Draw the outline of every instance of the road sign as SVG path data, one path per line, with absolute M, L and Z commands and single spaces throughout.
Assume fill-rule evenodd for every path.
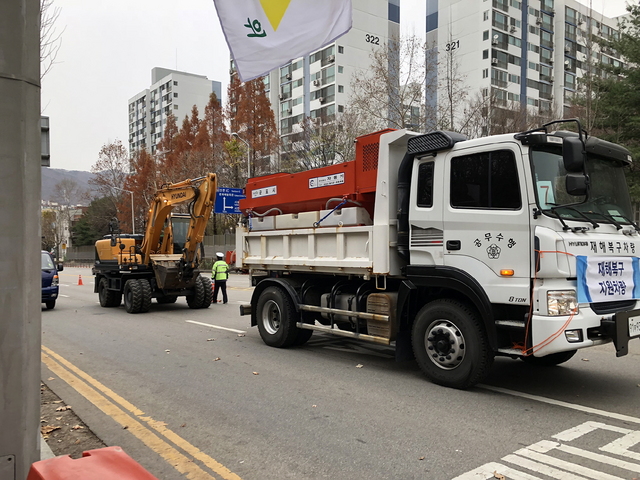
M 221 187 L 217 189 L 216 199 L 214 207 L 214 213 L 221 213 L 240 214 L 239 201 L 245 198 L 243 189 L 237 188 L 231 188 Z

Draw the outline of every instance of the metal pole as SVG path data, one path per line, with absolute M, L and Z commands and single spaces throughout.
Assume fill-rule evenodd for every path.
M 3 271 L 11 274 L 0 275 L 0 304 L 2 308 L 2 320 L 0 324 L 0 406 L 0 479 L 26 479 L 31 464 L 40 459 L 40 431 L 41 280 L 40 207 L 41 173 L 39 29 L 39 0 L 1 0 L 0 5 L 0 50 L 2 57 L 0 64 L 0 162 L 3 171 L 0 177 L 0 205 L 7 207 L 0 209 L 0 251 L 5 253 L 3 257 Z
M 250 144 L 239 136 L 238 133 L 234 132 L 231 135 L 244 143 L 247 147 L 247 166 L 248 178 L 252 177 L 251 176 L 250 161 L 250 155 L 251 149 Z
M 120 188 L 116 187 L 111 187 L 114 188 L 114 189 L 130 193 L 131 197 L 131 207 L 132 227 L 132 234 L 135 234 L 134 210 L 134 192 Z

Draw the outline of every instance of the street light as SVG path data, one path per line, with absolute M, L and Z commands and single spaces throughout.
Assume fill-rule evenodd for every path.
M 252 177 L 251 176 L 250 165 L 250 152 L 251 148 L 248 142 L 241 138 L 236 132 L 232 132 L 231 135 L 232 136 L 243 142 L 247 147 L 247 166 L 248 178 Z
M 132 234 L 135 234 L 134 212 L 134 195 L 133 197 L 134 192 L 120 188 L 113 186 L 114 189 L 130 193 L 131 195 L 131 207 L 132 227 Z

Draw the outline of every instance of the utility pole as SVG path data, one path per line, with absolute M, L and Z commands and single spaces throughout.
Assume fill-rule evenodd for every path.
M 39 461 L 41 308 L 40 209 L 41 175 L 40 100 L 40 53 L 39 42 L 40 6 L 38 0 L 1 0 L 0 6 L 0 51 L 3 57 L 0 66 L 0 199 L 0 250 L 3 254 L 0 281 L 0 304 L 3 310 L 0 326 L 0 474 L 1 480 L 25 480 L 32 462 Z

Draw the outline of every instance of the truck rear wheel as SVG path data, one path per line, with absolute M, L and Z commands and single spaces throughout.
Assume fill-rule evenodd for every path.
M 122 294 L 108 288 L 108 278 L 102 277 L 98 284 L 98 290 L 99 300 L 101 307 L 110 308 L 114 307 L 118 307 L 121 303 L 122 299 Z
M 490 347 L 486 333 L 476 312 L 463 303 L 448 298 L 431 302 L 423 307 L 416 316 L 412 333 L 412 343 L 415 356 L 420 367 L 431 381 L 444 386 L 463 389 L 468 388 L 481 381 L 488 374 L 493 362 L 494 354 Z
M 125 308 L 128 313 L 139 313 L 142 306 L 143 298 L 143 291 L 138 279 L 130 279 L 126 281 L 124 288 L 124 302 Z
M 257 304 L 256 310 L 258 329 L 261 337 L 267 345 L 280 348 L 289 346 L 295 343 L 298 336 L 299 329 L 296 326 L 298 315 L 291 299 L 288 295 L 282 288 L 272 286 L 266 288 L 260 295 Z

